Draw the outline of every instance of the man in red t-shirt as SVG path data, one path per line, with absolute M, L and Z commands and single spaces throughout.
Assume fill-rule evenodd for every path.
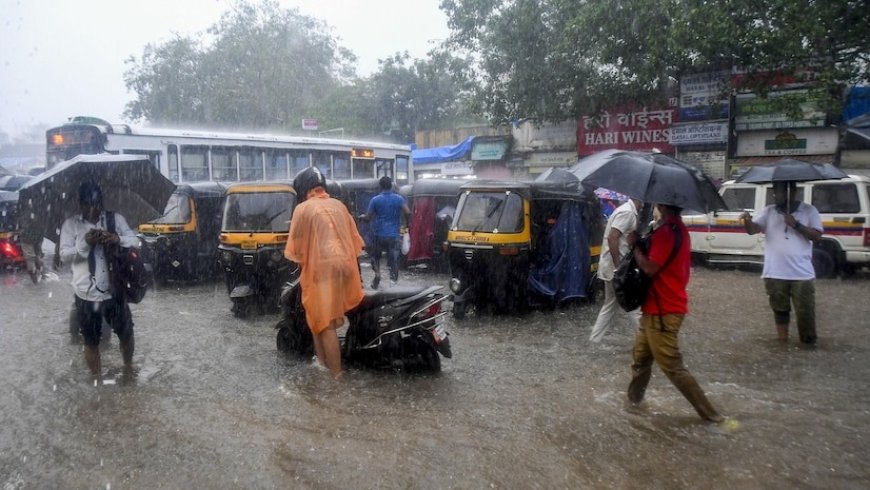
M 657 203 L 656 207 L 661 216 L 661 224 L 651 235 L 648 253 L 635 246 L 633 252 L 639 266 L 652 280 L 648 294 L 641 308 L 642 314 L 633 349 L 632 378 L 628 390 L 628 400 L 636 405 L 642 401 L 651 375 L 652 364 L 654 360 L 670 380 L 689 401 L 703 419 L 714 422 L 720 422 L 724 419 L 711 404 L 695 379 L 684 366 L 678 344 L 678 333 L 688 309 L 686 289 L 690 274 L 690 236 L 680 217 L 681 208 Z M 629 242 L 633 244 L 637 241 L 637 233 L 633 232 L 629 237 Z

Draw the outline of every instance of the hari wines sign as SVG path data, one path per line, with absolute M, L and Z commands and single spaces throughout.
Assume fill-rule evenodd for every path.
M 577 138 L 578 155 L 583 156 L 607 149 L 617 149 L 641 151 L 659 151 L 663 153 L 673 153 L 674 149 L 670 142 L 670 128 L 678 119 L 678 112 L 676 108 L 652 109 L 621 108 L 613 110 L 606 110 L 595 116 L 585 116 L 578 121 Z

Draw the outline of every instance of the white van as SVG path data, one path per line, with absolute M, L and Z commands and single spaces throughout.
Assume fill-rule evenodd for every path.
M 861 176 L 851 176 L 847 179 L 803 182 L 798 183 L 798 200 L 813 204 L 820 213 L 824 229 L 822 240 L 814 246 L 813 259 L 817 277 L 833 277 L 840 273 L 849 273 L 860 267 L 870 267 L 870 178 Z M 773 201 L 771 184 L 752 184 L 729 181 L 723 183 L 719 191 L 729 210 L 701 215 L 684 215 L 683 219 L 690 232 L 693 256 L 705 263 L 728 264 L 763 264 L 764 234 L 748 235 L 738 217 L 746 210 L 753 214 Z

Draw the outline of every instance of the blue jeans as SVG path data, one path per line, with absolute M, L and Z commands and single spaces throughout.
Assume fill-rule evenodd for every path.
M 398 263 L 401 247 L 401 237 L 390 237 L 378 236 L 374 238 L 372 249 L 369 254 L 372 262 L 372 266 L 376 277 L 380 277 L 380 257 L 383 251 L 387 253 L 387 260 L 390 271 L 390 278 L 393 282 L 398 280 Z

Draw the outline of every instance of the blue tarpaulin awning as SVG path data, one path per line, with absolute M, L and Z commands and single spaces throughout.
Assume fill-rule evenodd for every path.
M 456 145 L 412 150 L 412 158 L 414 162 L 419 164 L 438 163 L 460 160 L 465 159 L 470 152 L 475 136 L 470 136 Z

